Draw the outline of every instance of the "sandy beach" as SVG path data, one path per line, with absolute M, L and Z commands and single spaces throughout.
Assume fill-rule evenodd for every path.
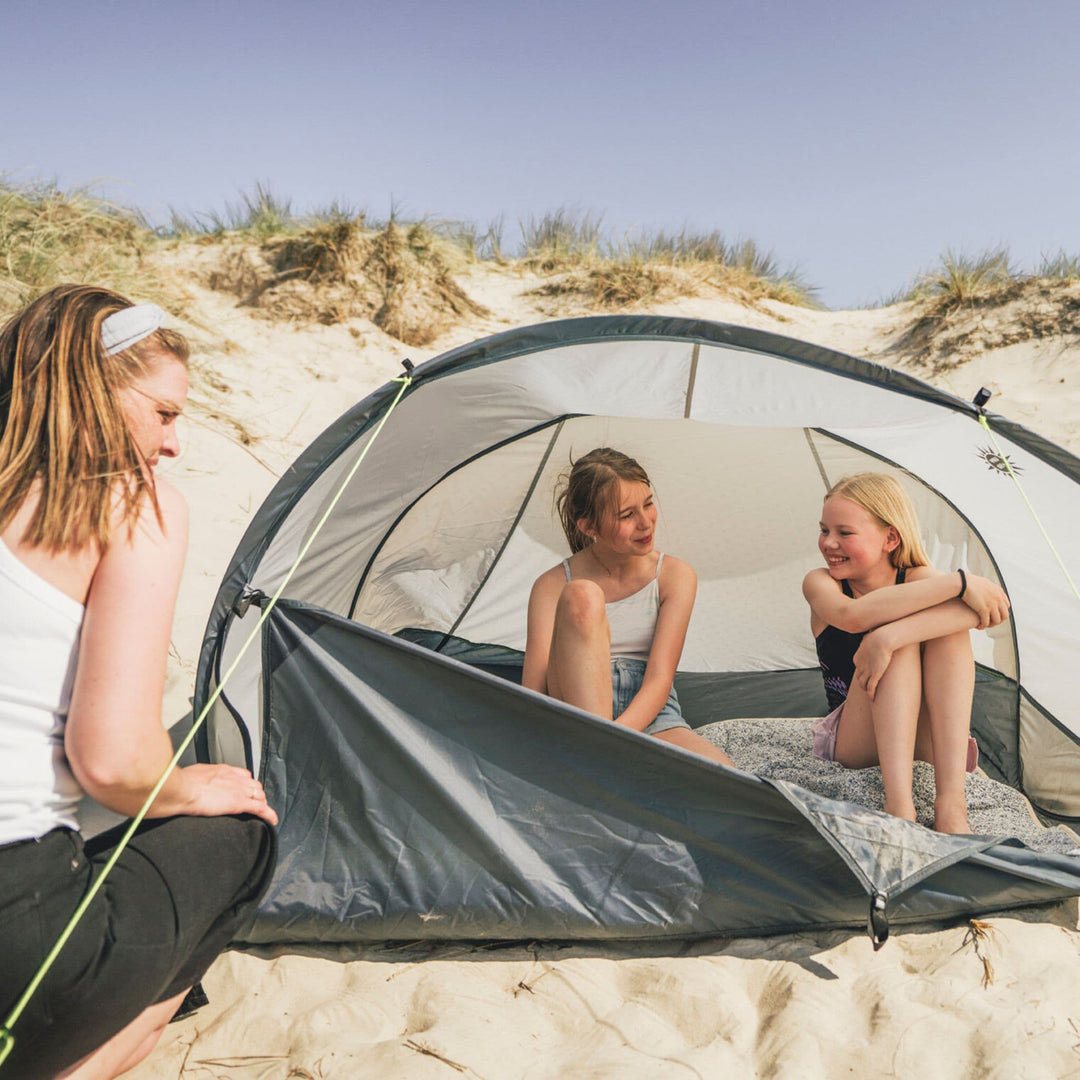
M 129 1075 L 139 1080 L 234 1078 L 528 1078 L 905 1077 L 924 1079 L 1080 1077 L 1080 934 L 1076 900 L 964 924 L 897 933 L 878 953 L 860 932 L 616 946 L 525 944 L 501 948 L 409 946 L 225 954 L 204 980 L 211 1004 L 170 1028 L 153 1054 Z M 163 721 L 171 727 L 188 717 L 198 650 L 219 577 L 252 515 L 291 460 L 341 412 L 398 373 L 405 356 L 417 363 L 474 338 L 557 315 L 530 291 L 536 285 L 526 272 L 477 265 L 461 278 L 467 293 L 488 313 L 462 318 L 426 346 L 412 349 L 361 317 L 332 325 L 267 320 L 229 294 L 205 287 L 194 257 L 168 266 L 189 295 L 198 368 L 180 457 L 162 468 L 191 506 L 191 541 L 174 630 Z M 1080 349 L 1071 335 L 1040 334 L 1018 341 L 981 314 L 980 337 L 963 348 L 964 362 L 951 367 L 911 347 L 912 305 L 840 312 L 702 295 L 650 305 L 647 310 L 758 327 L 895 365 L 969 399 L 983 385 L 994 391 L 991 407 L 1075 452 L 1080 451 Z

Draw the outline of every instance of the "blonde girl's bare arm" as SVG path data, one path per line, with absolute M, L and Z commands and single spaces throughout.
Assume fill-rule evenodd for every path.
M 867 633 L 855 655 L 855 680 L 874 698 L 878 681 L 887 669 L 894 651 L 906 646 L 948 636 L 961 631 L 979 628 L 979 615 L 962 601 L 954 599 L 883 625 Z M 921 579 L 934 574 L 929 568 L 922 567 L 909 571 Z M 998 625 L 1007 615 L 1007 610 L 991 624 Z
M 162 524 L 147 503 L 133 532 L 120 524 L 93 577 L 87 601 L 65 737 L 65 749 L 74 774 L 84 790 L 108 808 L 129 816 L 138 811 L 173 755 L 171 742 L 160 721 L 172 621 L 187 541 L 187 510 L 181 495 L 160 479 L 157 484 Z M 212 815 L 248 812 L 276 821 L 260 787 L 246 770 L 224 765 L 202 765 L 174 770 L 148 815 L 154 818 L 178 814 Z
M 939 574 L 926 566 L 909 570 L 907 583 L 879 588 L 858 598 L 847 597 L 825 568 L 814 569 L 804 577 L 803 594 L 811 608 L 815 629 L 828 625 L 852 633 L 861 633 L 957 598 L 964 584 L 959 571 Z M 994 582 L 974 574 L 966 574 L 966 586 L 963 603 L 977 613 L 976 625 L 982 628 L 998 624 L 1007 614 L 1008 600 L 1003 590 Z
M 527 616 L 527 637 L 521 685 L 541 693 L 547 693 L 547 674 L 556 607 L 562 587 L 565 582 L 565 573 L 561 565 L 542 574 L 534 583 L 529 598 Z
M 654 720 L 668 699 L 683 647 L 696 595 L 697 579 L 695 571 L 686 562 L 666 554 L 661 570 L 660 582 L 660 608 L 642 686 L 625 711 L 617 718 L 617 722 L 641 731 Z

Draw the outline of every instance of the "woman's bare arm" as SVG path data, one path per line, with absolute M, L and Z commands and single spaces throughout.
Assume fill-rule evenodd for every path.
M 95 571 L 87 601 L 64 744 L 74 774 L 84 790 L 108 808 L 130 816 L 140 808 L 173 755 L 170 738 L 161 725 L 161 710 L 172 621 L 187 541 L 187 509 L 181 496 L 168 484 L 158 480 L 158 494 L 164 528 L 148 504 L 131 534 L 121 525 Z M 151 818 L 180 814 L 211 815 L 250 812 L 276 823 L 276 815 L 267 805 L 261 788 L 247 770 L 225 765 L 199 765 L 173 771 L 150 811 Z

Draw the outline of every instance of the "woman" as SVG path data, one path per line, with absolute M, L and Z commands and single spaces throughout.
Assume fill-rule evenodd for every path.
M 164 314 L 153 304 L 136 305 L 107 289 L 63 284 L 12 318 L 0 332 L 0 627 L 0 1016 L 7 1016 L 119 839 L 119 829 L 84 844 L 77 830 L 76 806 L 84 792 L 120 814 L 136 814 L 173 755 L 160 719 L 170 631 L 187 539 L 187 508 L 178 492 L 154 473 L 160 459 L 178 454 L 176 423 L 187 396 L 187 342 L 162 326 Z M 148 1053 L 187 992 L 252 911 L 268 882 L 274 861 L 276 816 L 250 772 L 226 765 L 195 765 L 173 771 L 139 830 L 15 1026 L 15 1048 L 1 1071 L 4 1080 L 34 1077 L 112 1077 L 129 1069 Z

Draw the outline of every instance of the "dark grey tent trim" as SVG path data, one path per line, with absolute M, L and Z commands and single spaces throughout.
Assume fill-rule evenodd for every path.
M 954 410 L 974 413 L 978 411 L 973 404 L 898 371 L 827 348 L 766 331 L 703 320 L 643 315 L 639 316 L 594 316 L 554 321 L 505 332 L 455 349 L 420 366 L 425 378 L 433 380 L 452 373 L 552 348 L 612 341 L 663 340 L 694 342 L 765 353 L 862 382 L 873 382 L 912 397 L 946 406 Z
M 425 649 L 304 604 L 282 601 L 265 624 L 267 721 L 262 778 L 281 817 L 282 863 L 248 941 L 601 939 L 759 934 L 866 925 L 872 895 L 887 898 L 885 917 L 895 925 L 1055 900 L 1080 891 L 1080 860 L 1044 857 L 981 837 L 944 837 L 898 819 L 724 768 Z

